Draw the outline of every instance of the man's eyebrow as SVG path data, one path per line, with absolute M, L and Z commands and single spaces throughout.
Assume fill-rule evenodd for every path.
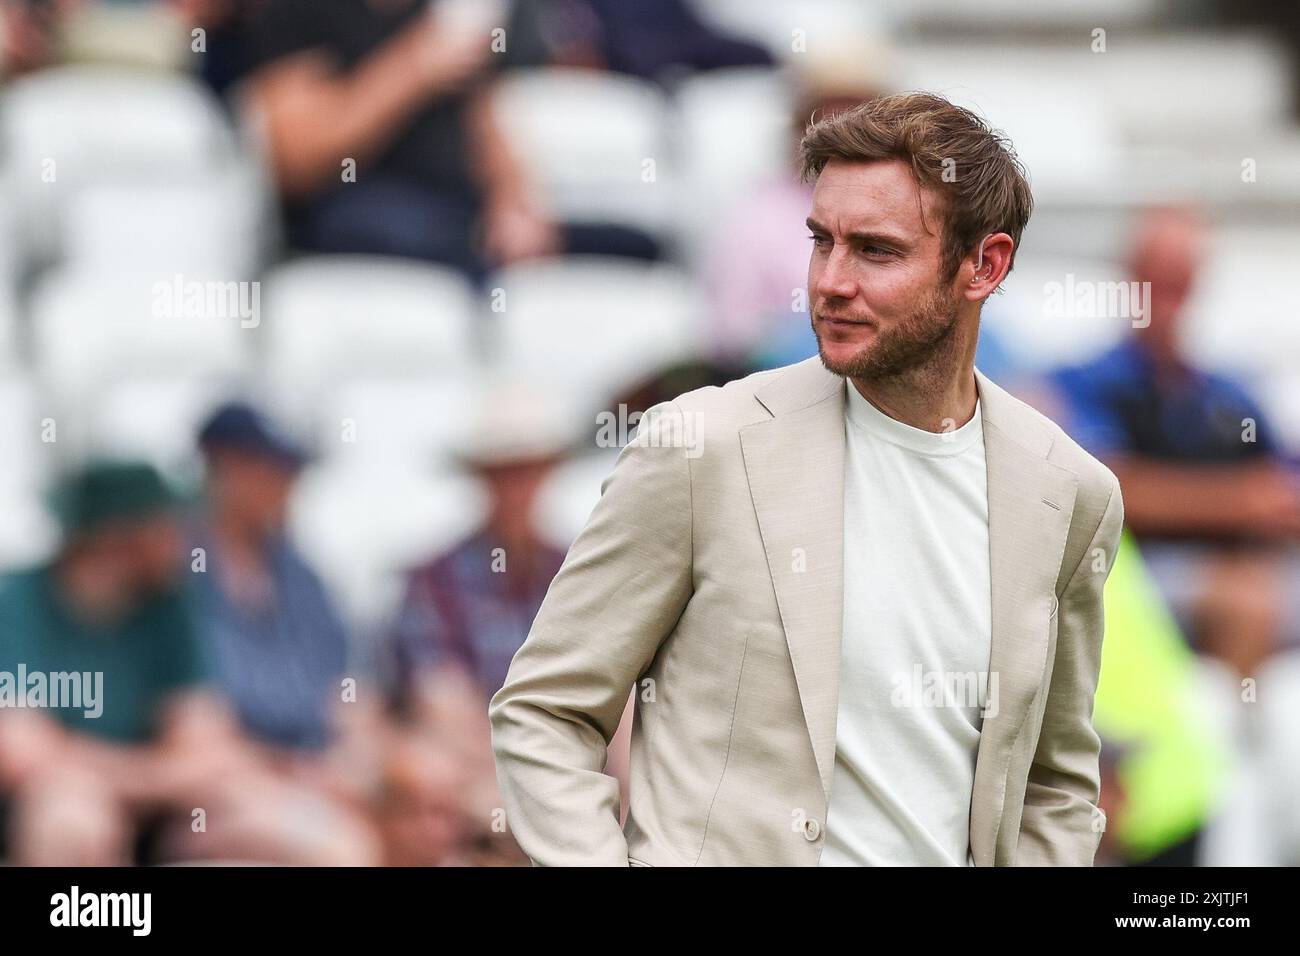
M 876 232 L 865 230 L 856 230 L 848 233 L 847 238 L 852 241 L 861 244 L 882 245 L 902 249 L 908 249 L 912 248 L 912 243 L 900 236 L 883 232 Z M 829 230 L 810 217 L 806 221 L 807 227 L 812 231 L 827 234 Z

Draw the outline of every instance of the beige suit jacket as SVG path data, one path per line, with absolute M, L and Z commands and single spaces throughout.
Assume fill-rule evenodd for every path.
M 488 712 L 508 829 L 536 865 L 816 865 L 820 860 L 835 754 L 842 623 L 844 408 L 848 383 L 813 359 L 685 394 L 646 412 L 634 441 L 624 447 L 585 528 L 575 541 Z M 1091 865 L 1105 820 L 1099 808 L 1099 738 L 1091 723 L 1103 632 L 1102 590 L 1122 531 L 1122 501 L 1116 477 L 1043 416 L 976 371 L 986 449 L 992 620 L 990 674 L 998 674 L 998 705 L 983 722 L 971 797 L 970 844 L 976 865 Z M 618 782 L 603 772 L 607 748 L 634 685 L 637 690 L 632 737 L 628 818 L 620 828 Z

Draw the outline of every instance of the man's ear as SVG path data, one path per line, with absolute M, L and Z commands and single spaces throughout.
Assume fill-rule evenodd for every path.
M 959 269 L 963 294 L 968 301 L 982 301 L 998 287 L 1010 269 L 1015 242 L 1008 234 L 1000 232 L 986 235 L 978 246 L 963 261 Z

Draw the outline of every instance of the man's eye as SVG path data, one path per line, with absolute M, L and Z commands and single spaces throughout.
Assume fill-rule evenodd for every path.
M 893 250 L 887 249 L 881 247 L 869 245 L 862 247 L 863 251 L 868 255 L 876 257 L 889 257 L 894 255 Z
M 815 235 L 816 234 L 810 234 L 809 237 L 815 244 L 821 244 L 829 242 L 828 237 Z

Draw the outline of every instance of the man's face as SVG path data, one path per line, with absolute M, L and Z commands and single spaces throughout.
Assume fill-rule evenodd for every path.
M 493 520 L 504 530 L 523 532 L 531 527 L 534 502 L 545 480 L 551 471 L 553 462 L 546 459 L 535 459 L 494 466 L 481 469 L 480 474 L 488 486 L 493 512 Z
M 863 163 L 831 160 L 821 172 L 814 190 L 809 225 L 813 238 L 808 277 L 811 318 L 823 364 L 833 373 L 871 380 L 900 374 L 924 362 L 954 331 L 959 303 L 958 278 L 941 282 L 941 216 L 932 192 L 919 189 L 906 163 L 897 160 Z
M 81 555 L 94 561 L 98 566 L 100 577 L 113 579 L 120 593 L 135 600 L 175 588 L 182 572 L 185 552 L 183 538 L 177 518 L 169 512 L 159 512 L 111 520 L 79 535 L 77 547 Z
M 1137 282 L 1150 282 L 1148 304 L 1150 325 L 1145 334 L 1160 348 L 1176 355 L 1178 348 L 1178 321 L 1185 305 L 1193 290 L 1200 264 L 1202 236 L 1199 222 L 1190 213 L 1171 211 L 1149 215 L 1143 224 L 1132 258 L 1133 277 Z
M 134 573 L 137 586 L 145 592 L 164 591 L 175 586 L 182 570 L 184 557 L 184 540 L 177 518 L 169 512 L 159 512 L 132 522 L 124 531 L 126 541 L 122 556 L 129 561 Z
M 218 452 L 211 457 L 209 464 L 220 494 L 260 536 L 269 537 L 279 533 L 284 526 L 290 499 L 297 477 L 296 469 L 269 456 L 230 449 Z

